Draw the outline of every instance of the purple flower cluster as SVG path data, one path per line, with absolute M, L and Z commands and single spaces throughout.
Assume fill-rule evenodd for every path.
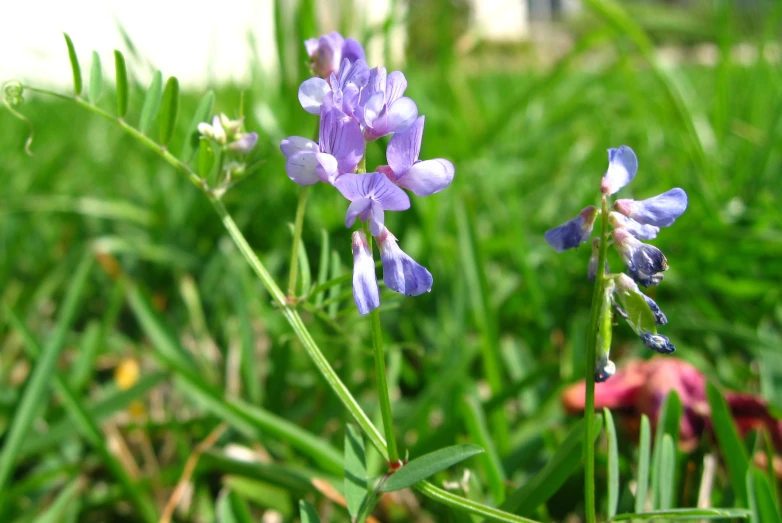
M 638 169 L 638 160 L 632 149 L 626 146 L 608 150 L 609 166 L 601 182 L 601 191 L 603 198 L 603 208 L 609 213 L 606 218 L 612 229 L 605 238 L 596 238 L 592 244 L 592 252 L 588 267 L 588 278 L 592 281 L 597 277 L 599 266 L 599 249 L 602 241 L 612 242 L 627 269 L 627 274 L 605 275 L 606 285 L 610 292 L 606 299 L 613 303 L 616 314 L 625 318 L 641 339 L 645 347 L 661 353 L 672 353 L 676 349 L 667 337 L 656 333 L 655 325 L 667 324 L 667 318 L 654 301 L 639 290 L 638 284 L 644 287 L 657 286 L 663 280 L 663 272 L 668 269 L 667 259 L 660 249 L 640 241 L 654 239 L 662 227 L 669 227 L 686 211 L 688 200 L 685 191 L 680 188 L 675 188 L 654 197 L 644 200 L 618 199 L 611 206 L 607 199 L 632 181 Z M 597 218 L 603 211 L 592 205 L 581 211 L 578 216 L 555 228 L 546 231 L 545 240 L 558 252 L 575 248 L 589 239 Z M 604 381 L 613 374 L 615 367 L 605 352 L 598 361 L 597 380 Z
M 296 136 L 282 140 L 280 147 L 286 159 L 286 172 L 291 180 L 301 185 L 311 185 L 320 182 L 333 186 L 350 202 L 346 215 L 346 227 L 351 228 L 357 221 L 366 222 L 380 249 L 385 286 L 393 290 L 413 297 L 431 289 L 432 277 L 428 270 L 413 260 L 398 247 L 396 237 L 384 226 L 385 211 L 402 211 L 410 208 L 410 199 L 404 188 L 419 196 L 433 195 L 451 184 L 455 172 L 453 164 L 446 159 L 419 160 L 425 118 L 419 115 L 415 102 L 403 94 L 408 86 L 404 74 L 398 71 L 388 73 L 384 67 L 368 68 L 361 44 L 334 32 L 305 42 L 314 76 L 301 84 L 297 95 L 304 110 L 320 117 L 318 142 Z M 353 284 L 354 299 L 361 314 L 366 314 L 379 306 L 380 301 L 371 244 L 362 230 L 353 232 L 354 271 Z M 356 172 L 365 155 L 367 143 L 391 134 L 386 153 L 387 165 L 380 165 L 372 173 Z

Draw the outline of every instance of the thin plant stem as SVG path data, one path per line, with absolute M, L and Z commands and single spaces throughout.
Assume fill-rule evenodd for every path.
M 299 270 L 298 263 L 299 245 L 301 242 L 303 227 L 303 223 L 310 186 L 302 186 L 299 191 L 299 195 L 294 224 L 293 239 L 290 261 L 290 266 L 288 284 L 288 298 L 293 299 L 296 295 L 297 278 Z
M 245 259 L 277 304 L 316 367 L 364 433 L 385 460 L 389 458 L 389 453 L 383 436 L 364 412 L 358 403 L 333 369 L 313 338 L 297 311 L 288 305 L 286 296 L 251 247 L 218 196 L 213 194 L 197 174 L 163 147 L 120 119 L 85 101 L 78 97 L 68 96 L 48 90 L 23 86 L 31 91 L 71 101 L 117 125 L 157 154 L 178 171 L 183 174 L 208 197 L 229 235 Z M 414 487 L 428 497 L 456 509 L 497 521 L 513 523 L 537 523 L 536 521 L 509 513 L 466 498 L 461 497 L 437 487 L 428 481 L 421 481 Z
M 599 331 L 599 312 L 605 284 L 605 264 L 607 253 L 607 201 L 604 195 L 602 199 L 600 218 L 600 240 L 598 258 L 598 266 L 593 293 L 588 332 L 586 362 L 585 422 L 584 453 L 585 497 L 585 515 L 587 523 L 596 523 L 595 496 L 595 395 L 595 381 L 597 336 Z
M 382 327 L 380 321 L 380 311 L 376 308 L 370 312 L 370 316 L 373 350 L 379 402 L 387 445 L 389 466 L 394 470 L 399 467 L 399 457 L 394 432 L 392 412 L 390 395 L 388 386 L 382 335 Z M 364 227 L 369 243 L 372 250 L 372 236 L 367 222 Z

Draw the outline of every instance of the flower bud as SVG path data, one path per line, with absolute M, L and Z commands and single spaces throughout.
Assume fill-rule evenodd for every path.
M 232 142 L 228 145 L 228 149 L 235 154 L 248 154 L 256 145 L 258 138 L 257 133 L 254 132 L 250 133 L 245 133 L 238 135 L 236 140 Z
M 352 249 L 354 258 L 353 281 L 353 290 L 354 300 L 361 315 L 367 314 L 378 307 L 380 303 L 379 294 L 375 270 L 375 265 L 371 251 L 366 237 L 363 231 L 358 230 L 353 233 L 352 238 Z
M 662 354 L 670 354 L 675 352 L 675 347 L 666 336 L 659 334 L 654 334 L 650 332 L 645 332 L 640 336 L 645 347 Z
M 633 236 L 627 230 L 619 228 L 612 231 L 615 246 L 633 279 L 644 286 L 657 285 L 663 278 L 661 272 L 668 269 L 667 259 L 659 249 L 653 246 L 642 243 Z

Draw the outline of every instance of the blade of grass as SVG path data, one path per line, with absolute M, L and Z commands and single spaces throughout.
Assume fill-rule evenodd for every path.
M 638 513 L 645 511 L 648 492 L 649 480 L 649 473 L 651 446 L 651 433 L 649 419 L 645 414 L 642 413 L 640 429 L 640 440 L 638 452 L 637 483 L 635 505 L 635 512 Z
M 710 405 L 714 432 L 729 473 L 730 483 L 736 495 L 736 503 L 741 506 L 746 506 L 747 495 L 746 490 L 746 476 L 749 465 L 749 459 L 745 448 L 741 441 L 733 419 L 724 398 L 720 392 L 712 383 L 708 381 L 706 389 L 707 398 Z
M 608 517 L 611 518 L 616 515 L 619 501 L 619 461 L 617 437 L 612 414 L 609 409 L 605 408 L 603 410 L 606 425 L 608 452 L 608 480 L 607 484 L 608 498 Z
M 35 365 L 26 383 L 23 394 L 14 414 L 0 454 L 0 505 L 7 489 L 7 483 L 14 469 L 18 455 L 30 428 L 41 406 L 46 402 L 49 386 L 56 369 L 55 366 L 64 344 L 66 334 L 75 318 L 87 281 L 92 262 L 92 254 L 85 254 L 75 272 L 59 313 L 55 329 L 41 356 Z
M 463 395 L 462 402 L 463 408 L 462 413 L 465 424 L 473 442 L 487 451 L 478 458 L 484 468 L 492 495 L 496 504 L 504 502 L 506 493 L 505 489 L 506 475 L 487 425 L 485 415 L 477 398 L 471 394 Z
M 63 403 L 78 432 L 93 446 L 100 456 L 102 461 L 112 474 L 122 485 L 129 499 L 136 507 L 143 520 L 151 523 L 157 521 L 156 511 L 153 503 L 142 489 L 135 482 L 109 448 L 107 439 L 100 430 L 95 420 L 84 407 L 78 397 L 64 380 L 58 374 L 53 375 L 53 385 L 56 393 Z M 15 325 L 22 333 L 28 350 L 32 357 L 40 356 L 42 352 L 40 346 L 21 321 L 11 311 Z M 42 359 L 46 356 L 44 352 Z

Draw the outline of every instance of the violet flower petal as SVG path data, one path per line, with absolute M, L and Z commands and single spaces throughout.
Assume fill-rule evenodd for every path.
M 351 172 L 355 170 L 365 151 L 365 142 L 358 122 L 335 107 L 325 107 L 321 113 L 319 147 L 322 152 L 330 154 L 336 158 L 340 174 Z
M 353 280 L 353 294 L 355 302 L 360 314 L 364 315 L 375 309 L 379 306 L 380 302 L 374 262 L 367 239 L 363 231 L 354 231 L 352 238 L 352 247 L 354 259 Z
M 228 149 L 235 154 L 248 154 L 256 145 L 258 138 L 257 132 L 243 133 L 241 137 L 228 145 Z
M 361 197 L 352 201 L 347 211 L 346 218 L 346 227 L 348 228 L 352 227 L 358 216 L 363 222 L 367 219 L 371 209 L 371 205 L 372 201 L 368 198 Z
M 320 165 L 317 154 L 309 151 L 301 151 L 288 158 L 286 165 L 286 172 L 290 179 L 300 185 L 311 185 L 316 183 L 322 179 L 317 174 L 317 169 Z
M 383 281 L 388 288 L 396 292 L 410 296 L 416 296 L 431 291 L 433 280 L 431 273 L 424 267 L 418 263 L 400 249 L 397 243 L 397 239 L 384 226 L 376 238 L 380 250 L 383 267 Z
M 615 204 L 618 211 L 641 224 L 646 224 L 658 227 L 666 227 L 672 225 L 675 221 L 687 209 L 688 199 L 684 190 L 680 188 L 675 188 L 646 200 L 638 201 L 623 199 L 617 200 Z
M 412 99 L 405 97 L 401 97 L 388 106 L 388 115 L 387 132 L 383 135 L 393 132 L 402 132 L 407 130 L 416 120 L 418 116 L 418 111 L 417 106 Z
M 397 177 L 406 173 L 419 158 L 421 146 L 425 118 L 423 115 L 418 117 L 411 127 L 405 131 L 395 133 L 389 142 L 386 154 L 388 165 Z
M 425 196 L 433 194 L 443 190 L 453 181 L 455 170 L 453 165 L 450 161 L 443 159 L 433 159 L 419 162 L 415 164 L 404 174 L 397 178 L 396 183 L 400 186 L 408 189 L 419 196 Z
M 595 220 L 599 212 L 597 208 L 593 206 L 589 206 L 581 211 L 577 217 L 557 227 L 548 230 L 545 234 L 545 239 L 550 246 L 559 252 L 578 247 L 582 243 L 586 242 L 591 234 Z
M 609 166 L 607 171 L 602 180 L 601 187 L 602 194 L 610 195 L 615 193 L 631 182 L 637 172 L 638 166 L 638 160 L 633 150 L 627 146 L 623 145 L 618 148 L 613 148 L 608 150 L 609 160 Z
M 342 49 L 342 57 L 346 58 L 352 62 L 359 60 L 365 60 L 365 53 L 363 48 L 360 43 L 356 40 L 351 38 L 346 38 L 344 42 Z
M 303 82 L 300 86 L 298 92 L 298 98 L 304 110 L 312 114 L 320 114 L 324 98 L 332 89 L 326 81 L 318 77 L 313 77 Z
M 385 103 L 390 106 L 392 104 L 397 100 L 402 97 L 407 87 L 407 81 L 404 75 L 401 71 L 394 71 L 388 75 L 386 82 L 385 93 Z
M 368 198 L 379 204 L 381 209 L 396 211 L 409 209 L 410 201 L 406 193 L 387 179 L 383 173 L 376 172 L 367 174 L 356 174 L 350 173 L 341 175 L 334 184 L 337 189 L 349 200 L 354 201 L 360 198 Z
M 318 144 L 312 140 L 302 137 L 296 136 L 292 136 L 281 140 L 280 148 L 285 157 L 288 158 L 301 151 L 305 151 L 318 152 Z
M 659 227 L 639 223 L 631 218 L 613 211 L 609 215 L 609 223 L 615 228 L 624 228 L 639 240 L 648 240 L 655 239 L 659 231 Z

